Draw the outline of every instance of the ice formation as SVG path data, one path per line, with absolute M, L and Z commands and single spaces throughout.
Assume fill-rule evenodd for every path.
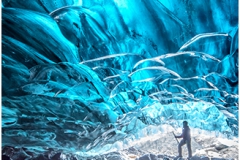
M 181 127 L 182 120 L 188 120 L 190 127 L 204 130 L 220 132 L 228 137 L 238 136 L 238 1 L 214 0 L 194 1 L 164 0 L 63 0 L 59 1 L 37 0 L 18 1 L 14 0 L 2 0 L 2 138 L 3 154 L 14 157 L 33 158 L 45 153 L 53 154 L 61 152 L 78 156 L 91 156 L 121 149 L 131 146 L 135 140 L 158 131 L 149 129 L 153 126 L 169 125 L 175 127 Z M 20 149 L 14 153 L 9 153 L 8 145 Z

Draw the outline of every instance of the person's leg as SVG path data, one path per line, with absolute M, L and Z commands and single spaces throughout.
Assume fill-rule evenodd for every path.
M 191 142 L 191 138 L 189 141 L 188 139 L 186 143 L 187 143 L 188 154 L 188 157 L 191 158 L 192 156 Z
M 182 139 L 178 145 L 178 151 L 179 157 L 182 157 L 182 147 L 185 143 L 184 139 L 183 141 Z

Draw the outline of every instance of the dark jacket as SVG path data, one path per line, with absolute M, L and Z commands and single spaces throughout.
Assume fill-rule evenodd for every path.
M 191 139 L 190 130 L 190 129 L 187 125 L 184 129 L 183 127 L 182 134 L 180 136 L 176 136 L 176 138 L 183 138 L 183 140 L 190 140 Z

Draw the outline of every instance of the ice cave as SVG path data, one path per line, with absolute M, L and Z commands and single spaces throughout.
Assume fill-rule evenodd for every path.
M 172 134 L 181 131 L 183 121 L 188 121 L 193 137 L 193 154 L 201 158 L 200 151 L 205 151 L 205 157 L 211 159 L 210 151 L 215 158 L 237 159 L 238 153 L 237 147 L 220 144 L 221 149 L 213 145 L 219 138 L 232 143 L 238 142 L 238 104 L 238 0 L 80 0 L 2 0 L 2 151 L 2 159 L 23 160 L 136 160 L 147 160 L 168 159 L 177 154 L 177 143 Z

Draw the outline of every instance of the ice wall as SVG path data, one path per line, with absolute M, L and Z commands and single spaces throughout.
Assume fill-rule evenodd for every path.
M 167 124 L 180 127 L 183 120 L 189 120 L 190 127 L 219 132 L 229 137 L 238 135 L 238 1 L 227 1 L 207 0 L 199 2 L 194 1 L 122 0 L 60 1 L 31 0 L 21 1 L 12 0 L 8 1 L 2 0 L 2 146 L 10 146 L 18 148 L 25 147 L 12 156 L 21 156 L 31 158 L 51 149 L 54 153 L 62 151 L 75 154 L 78 150 L 83 154 L 92 155 L 110 150 L 119 149 L 115 143 L 131 145 L 131 141 L 145 135 L 143 130 L 152 125 L 156 126 Z

